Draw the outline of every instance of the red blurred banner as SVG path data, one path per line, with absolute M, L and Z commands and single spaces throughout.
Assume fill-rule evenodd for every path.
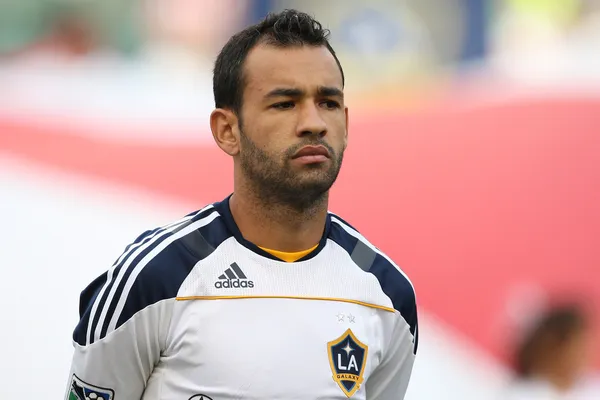
M 552 293 L 581 296 L 590 304 L 596 315 L 600 314 L 600 99 L 552 100 L 515 101 L 473 108 L 443 107 L 405 114 L 351 116 L 350 144 L 342 174 L 333 191 L 331 209 L 342 215 L 400 264 L 416 286 L 419 306 L 437 316 L 498 357 L 502 357 L 511 327 L 507 314 L 527 313 L 526 297 L 518 297 L 519 288 L 536 287 Z M 0 116 L 0 151 L 72 172 L 141 188 L 195 204 L 201 198 L 219 200 L 232 190 L 232 162 L 214 146 L 199 143 L 171 145 L 113 141 L 86 137 L 79 130 L 37 120 L 19 120 Z

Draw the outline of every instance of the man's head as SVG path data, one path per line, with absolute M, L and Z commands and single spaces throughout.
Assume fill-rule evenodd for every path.
M 265 20 L 234 35 L 223 48 L 216 61 L 213 81 L 216 109 L 211 115 L 211 128 L 218 146 L 235 159 L 236 183 L 249 185 L 262 200 L 287 204 L 299 210 L 307 209 L 325 196 L 338 175 L 347 141 L 347 110 L 343 99 L 344 77 L 340 64 L 328 41 L 328 31 L 308 15 L 294 10 L 287 10 L 281 13 L 269 15 Z
M 541 316 L 538 321 L 522 339 L 516 350 L 516 367 L 518 375 L 525 378 L 534 378 L 550 380 L 565 387 L 574 384 L 587 366 L 587 357 L 590 353 L 591 339 L 587 316 L 584 310 L 577 305 L 563 305 L 549 310 Z

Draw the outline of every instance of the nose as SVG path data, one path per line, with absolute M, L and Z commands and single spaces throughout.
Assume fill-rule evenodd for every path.
M 297 129 L 297 135 L 301 137 L 304 136 L 310 136 L 317 135 L 321 137 L 325 136 L 327 133 L 327 125 L 320 113 L 318 106 L 312 102 L 309 104 L 305 105 L 301 110 L 299 114 L 299 119 Z

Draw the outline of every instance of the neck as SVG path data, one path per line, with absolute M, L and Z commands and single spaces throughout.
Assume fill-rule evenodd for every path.
M 316 245 L 322 237 L 326 222 L 327 215 L 328 195 L 326 194 L 308 209 L 298 210 L 291 206 L 274 202 L 267 203 L 262 200 L 251 191 L 237 186 L 230 200 L 230 208 L 234 219 L 244 238 L 257 246 L 285 252 L 294 252 L 306 250 Z

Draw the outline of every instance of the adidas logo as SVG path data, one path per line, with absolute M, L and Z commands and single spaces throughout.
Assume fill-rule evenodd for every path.
M 224 288 L 254 288 L 254 282 L 248 279 L 238 265 L 235 262 L 230 265 L 230 268 L 227 268 L 223 274 L 218 277 L 218 281 L 215 282 L 214 286 L 219 289 Z

